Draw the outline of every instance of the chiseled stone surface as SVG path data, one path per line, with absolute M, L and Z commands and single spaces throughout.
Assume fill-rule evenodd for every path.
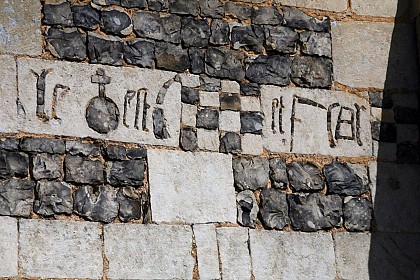
M 214 224 L 198 224 L 193 226 L 193 230 L 195 238 L 197 249 L 197 258 L 199 275 L 200 279 L 220 279 L 219 263 L 216 232 L 216 228 Z
M 53 278 L 101 278 L 103 269 L 103 264 L 101 248 L 101 241 L 99 227 L 97 223 L 92 223 L 68 221 L 25 220 L 24 220 L 20 221 L 19 234 L 20 253 L 19 258 L 23 275 L 26 277 Z
M 277 4 L 307 8 L 324 10 L 338 12 L 342 12 L 346 10 L 347 8 L 347 1 L 345 0 L 319 0 L 315 1 L 311 0 L 275 0 L 274 2 Z
M 197 223 L 220 222 L 229 222 L 236 223 L 236 212 L 235 195 L 233 181 L 232 160 L 230 155 L 211 153 L 190 153 L 174 151 L 156 150 L 148 150 L 149 181 L 151 201 L 151 207 L 153 215 L 153 221 L 158 223 L 163 222 L 176 222 Z M 190 197 L 186 201 L 185 197 Z
M 194 263 L 194 260 L 191 254 L 192 248 L 192 230 L 190 226 L 155 225 L 121 224 L 106 225 L 104 231 L 105 255 L 109 262 L 109 278 L 115 279 L 192 279 Z
M 251 253 L 253 264 L 253 273 L 256 280 L 263 279 L 335 279 L 336 274 L 335 267 L 333 240 L 331 235 L 327 233 L 320 233 L 314 234 L 287 232 L 281 232 L 254 230 L 249 230 Z
M 16 63 L 12 56 L 0 55 L 0 95 L 2 102 L 2 109 L 0 112 L 0 132 L 17 132 L 16 105 L 17 92 L 16 69 Z M 0 6 L 3 5 L 4 2 L 0 2 Z M 1 23 L 0 25 L 0 35 L 1 33 Z M 0 46 L 1 44 L 1 34 L 0 36 Z M 1 45 L 0 49 L 2 49 Z
M 18 233 L 17 220 L 13 218 L 7 217 L 0 217 L 0 277 L 16 277 L 18 274 Z
M 353 12 L 360 15 L 374 16 L 387 17 L 395 17 L 397 14 L 398 9 L 398 17 L 407 13 L 410 6 L 410 1 L 386 0 L 388 1 L 374 0 L 367 1 L 361 0 L 352 0 L 352 4 L 351 2 Z

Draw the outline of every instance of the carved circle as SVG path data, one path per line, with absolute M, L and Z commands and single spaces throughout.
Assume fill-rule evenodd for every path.
M 106 134 L 112 131 L 117 129 L 120 115 L 119 110 L 117 106 L 113 100 L 107 97 L 93 97 L 90 101 L 87 107 L 86 112 L 86 119 L 89 127 L 95 131 L 101 134 Z

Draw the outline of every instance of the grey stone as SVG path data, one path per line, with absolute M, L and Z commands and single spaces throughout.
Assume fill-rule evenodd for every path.
M 182 128 L 180 134 L 180 144 L 182 149 L 188 151 L 195 151 L 198 147 L 197 133 L 195 129 L 191 128 Z
M 139 8 L 143 9 L 147 7 L 147 1 L 145 0 L 121 0 L 121 6 L 128 8 Z
M 300 86 L 305 87 L 314 87 L 327 88 L 331 86 L 332 82 L 332 59 L 303 56 L 297 56 L 293 61 L 291 68 L 291 77 L 293 82 Z
M 266 228 L 271 229 L 282 230 L 286 226 L 290 224 L 290 220 L 288 214 L 288 206 L 286 197 L 285 193 L 278 191 L 272 188 L 264 188 L 260 195 L 260 212 L 263 224 Z
M 226 132 L 220 139 L 220 147 L 219 151 L 222 153 L 237 153 L 241 152 L 241 138 L 239 134 L 234 132 Z
M 311 193 L 309 194 L 292 194 L 288 195 L 288 198 L 291 223 L 294 228 L 304 231 L 308 231 L 308 232 L 335 227 L 340 225 L 342 213 L 342 203 L 341 198 L 337 195 L 324 196 L 317 193 Z
M 299 29 L 305 29 L 320 32 L 329 32 L 331 28 L 330 21 L 329 17 L 321 21 L 307 15 L 301 11 L 295 8 L 283 7 L 283 13 L 286 26 Z
M 254 228 L 256 224 L 259 208 L 253 192 L 249 190 L 246 190 L 238 193 L 236 200 L 237 204 L 238 218 L 238 223 L 243 226 Z
M 257 7 L 253 7 L 251 20 L 253 24 L 276 25 L 281 24 L 283 20 L 283 18 L 280 14 L 276 7 L 272 6 L 259 6 Z
M 197 125 L 196 123 L 197 128 L 202 128 L 209 129 L 213 130 L 218 128 L 219 126 L 219 113 L 217 110 L 205 108 L 203 108 L 198 110 L 197 115 Z
M 100 14 L 98 11 L 91 7 L 92 6 L 88 4 L 86 5 L 72 5 L 71 9 L 73 16 L 73 21 L 75 26 L 89 30 L 94 30 L 99 27 L 100 19 Z
M 231 3 L 233 2 L 227 1 L 229 2 L 225 2 L 225 15 L 227 16 L 231 16 L 240 20 L 245 20 L 250 19 L 252 14 L 252 10 L 249 6 L 241 4 Z
M 179 0 L 169 0 L 169 8 L 171 13 L 179 14 L 184 15 L 188 15 L 197 16 L 199 13 L 199 1 Z
M 95 4 L 103 6 L 114 5 L 120 5 L 121 1 L 122 0 L 93 0 L 92 2 Z
M 190 61 L 191 65 L 191 73 L 198 74 L 200 74 L 204 72 L 205 67 L 204 60 L 205 54 L 205 50 L 197 48 L 189 48 L 188 51 Z
M 187 50 L 182 49 L 182 47 L 178 45 L 171 44 L 169 43 L 157 42 L 155 50 L 157 66 L 164 69 L 180 72 L 185 70 L 190 67 L 190 63 Z
M 138 11 L 134 14 L 133 19 L 134 31 L 138 36 L 157 40 L 163 40 L 172 43 L 181 43 L 181 37 L 180 33 L 181 29 L 181 21 L 179 16 L 173 15 L 163 16 L 157 13 L 151 12 L 142 11 Z
M 8 138 L 4 138 L 0 139 L 0 150 L 17 151 L 19 148 L 19 139 L 15 137 L 6 137 Z
M 319 168 L 313 164 L 305 162 L 293 162 L 287 165 L 287 171 L 289 178 L 290 183 L 294 190 L 299 191 L 305 191 L 322 190 L 324 187 L 324 180 L 322 176 L 321 172 Z
M 209 48 L 206 53 L 205 62 L 206 63 L 205 70 L 208 75 L 218 77 L 231 79 L 240 81 L 244 79 L 245 75 L 245 68 L 243 64 L 244 57 L 244 53 L 238 51 L 230 50 L 223 48 Z
M 223 18 L 224 14 L 224 7 L 223 2 L 222 4 L 220 0 L 199 0 L 200 11 L 200 15 L 204 17 L 219 18 Z
M 369 100 L 372 107 L 385 108 L 392 108 L 393 104 L 393 102 L 390 94 L 384 94 L 383 92 L 379 91 L 375 91 L 373 92 L 369 92 Z
M 139 159 L 146 158 L 147 156 L 147 150 L 143 148 L 128 148 L 127 151 L 127 157 L 130 159 Z
M 38 214 L 44 216 L 51 216 L 57 214 L 66 214 L 70 215 L 73 210 L 73 201 L 71 191 L 71 186 L 70 186 L 64 182 L 38 182 L 36 188 L 36 199 L 34 205 L 34 211 Z
M 104 152 L 106 158 L 112 160 L 125 160 L 126 158 L 126 149 L 124 146 L 116 145 L 108 145 L 104 150 L 105 154 Z
M 221 93 L 220 96 L 220 106 L 221 110 L 226 110 L 239 111 L 241 108 L 241 100 L 239 94 L 231 93 Z
M 167 127 L 163 109 L 161 108 L 155 108 L 153 111 L 153 116 L 152 114 L 153 122 L 153 132 L 156 139 L 166 139 L 170 138 L 170 136 Z
M 221 81 L 218 79 L 204 75 L 200 75 L 200 79 L 201 89 L 205 91 L 211 92 L 215 92 L 220 90 L 221 88 Z
M 304 54 L 321 56 L 330 57 L 332 56 L 331 41 L 331 33 L 322 33 L 307 31 L 299 33 L 299 37 L 302 44 L 301 50 Z
M 18 230 L 17 219 L 9 217 L 0 217 L 0 236 L 2 237 L 0 240 L 0 263 L 2 264 L 0 267 L 0 277 L 18 277 Z
M 224 45 L 229 44 L 230 33 L 230 29 L 229 24 L 225 20 L 219 19 L 214 19 L 211 24 L 211 30 L 210 43 L 214 45 Z
M 60 155 L 42 154 L 36 154 L 32 159 L 32 174 L 35 180 L 46 179 L 50 180 L 62 178 L 63 174 L 64 174 L 63 169 L 62 157 Z
M 44 7 L 44 11 L 43 9 L 44 14 L 43 23 L 53 25 L 73 26 L 73 18 L 70 3 L 68 1 L 58 4 L 45 4 Z
M 102 64 L 115 65 L 117 66 L 122 65 L 123 47 L 124 46 L 123 42 L 115 37 L 108 36 L 107 37 L 90 32 L 88 34 L 88 55 L 91 63 L 98 63 Z
M 6 179 L 8 178 L 15 177 L 24 178 L 28 176 L 29 161 L 27 155 L 23 153 L 15 152 L 0 151 L 0 178 Z
M 124 185 L 137 186 L 141 186 L 144 178 L 145 166 L 145 162 L 142 160 L 129 160 L 125 161 L 108 162 L 107 181 L 112 185 L 117 186 Z
M 67 60 L 80 61 L 86 59 L 86 34 L 80 32 L 75 28 L 66 28 L 62 30 L 54 27 L 50 27 L 47 32 L 47 36 L 46 40 L 48 49 L 57 57 L 62 58 Z
M 88 105 L 86 109 L 86 120 L 88 124 L 89 128 L 101 134 L 106 134 L 118 128 L 119 121 L 120 115 L 119 110 L 117 106 L 113 100 L 107 97 L 95 97 L 90 100 Z
M 74 193 L 74 209 L 77 214 L 91 221 L 98 221 L 108 223 L 112 222 L 116 218 L 118 214 L 118 205 L 116 195 L 116 191 L 112 187 L 108 186 L 101 186 L 97 187 L 87 186 L 82 186 L 77 189 Z
M 259 96 L 261 95 L 261 91 L 260 86 L 256 83 L 241 83 L 240 85 L 240 89 L 241 95 L 246 96 Z
M 324 166 L 324 173 L 328 186 L 329 192 L 338 194 L 349 195 L 359 195 L 367 191 L 367 187 L 362 184 L 361 178 L 355 175 L 352 169 L 345 163 L 335 161 L 330 164 Z
M 263 158 L 248 158 L 243 157 L 234 159 L 232 163 L 234 179 L 236 188 L 241 191 L 244 190 L 255 190 L 264 188 L 267 186 L 269 175 L 269 163 L 267 159 Z
M 20 147 L 23 151 L 30 152 L 45 153 L 49 153 L 64 154 L 65 152 L 65 144 L 64 140 L 55 139 L 35 138 L 23 138 L 20 143 Z
M 181 90 L 181 101 L 188 104 L 195 105 L 199 102 L 199 93 L 198 89 L 195 89 L 186 87 L 182 87 Z
M 196 47 L 203 48 L 208 47 L 210 35 L 211 36 L 210 27 L 206 19 L 195 19 L 192 17 L 186 17 L 181 20 L 182 29 L 181 27 L 181 36 L 184 47 Z
M 295 53 L 297 48 L 297 41 L 299 38 L 299 34 L 292 29 L 288 27 L 278 26 L 265 26 L 264 28 L 266 49 L 273 50 L 282 53 Z
M 135 189 L 131 187 L 121 187 L 117 194 L 117 201 L 119 205 L 119 219 L 124 222 L 128 222 L 134 220 L 140 220 L 142 215 L 142 209 L 143 205 L 142 200 L 142 194 Z
M 139 65 L 137 66 L 152 68 L 154 64 L 155 55 L 154 50 L 154 43 L 150 41 L 138 39 L 132 41 L 128 41 L 124 43 L 124 57 L 126 61 L 130 64 Z
M 168 10 L 169 6 L 169 1 L 167 0 L 147 0 L 148 4 L 149 10 L 157 11 L 161 11 Z
M 92 160 L 85 158 L 77 156 L 67 156 L 65 160 L 65 175 L 66 181 L 84 184 L 102 184 L 104 181 L 104 171 L 103 164 L 98 160 Z
M 231 41 L 234 49 L 238 49 L 243 46 L 245 50 L 250 50 L 255 52 L 260 53 L 264 50 L 263 44 L 264 40 L 264 30 L 261 26 L 255 25 L 248 25 L 243 27 L 241 26 L 236 26 L 232 28 L 231 35 Z
M 241 128 L 240 130 L 242 134 L 243 133 L 262 134 L 263 123 L 264 117 L 260 112 L 243 112 L 240 114 Z
M 263 84 L 285 85 L 289 85 L 290 82 L 291 64 L 289 56 L 273 55 L 271 56 L 261 55 L 251 62 L 246 72 L 247 78 L 252 82 Z
M 66 149 L 66 153 L 71 155 L 86 156 L 91 156 L 96 157 L 100 155 L 100 148 L 99 144 L 93 143 L 85 143 L 78 141 L 70 141 L 70 140 L 65 142 Z
M 25 217 L 29 217 L 33 207 L 35 182 L 26 180 L 9 179 L 9 180 L 0 181 L 0 215 L 16 216 Z
M 200 279 L 221 279 L 219 268 L 219 259 L 217 239 L 216 232 L 216 228 L 214 224 L 198 224 L 193 226 L 193 232 L 197 248 L 197 256 L 198 270 Z
M 371 226 L 372 212 L 372 203 L 366 198 L 346 197 L 344 200 L 344 225 L 347 230 L 352 231 L 363 231 L 370 230 Z
M 282 190 L 286 189 L 289 181 L 288 178 L 287 174 L 286 163 L 284 159 L 280 158 L 273 158 L 269 160 L 269 164 L 270 170 L 269 174 L 271 182 L 271 186 L 276 189 L 282 189 Z
M 106 10 L 101 12 L 101 23 L 100 25 L 104 32 L 119 36 L 124 36 L 129 35 L 132 31 L 132 27 L 131 20 L 130 16 L 126 13 L 121 11 L 113 10 Z

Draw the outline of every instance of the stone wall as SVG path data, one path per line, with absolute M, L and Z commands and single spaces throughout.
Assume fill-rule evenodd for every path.
M 0 93 L 3 101 L 0 112 L 0 279 L 359 279 L 416 279 L 420 274 L 420 213 L 418 206 L 420 166 L 418 95 L 420 86 L 413 3 L 399 0 L 371 1 L 244 0 L 240 1 L 210 0 L 67 0 L 12 0 L 0 2 Z

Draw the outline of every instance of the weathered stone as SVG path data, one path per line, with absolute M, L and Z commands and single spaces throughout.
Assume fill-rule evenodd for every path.
M 130 159 L 139 159 L 146 158 L 147 156 L 147 150 L 143 148 L 128 148 L 127 151 L 127 157 Z
M 219 151 L 222 153 L 239 153 L 241 150 L 241 138 L 239 134 L 234 132 L 226 132 L 220 139 L 220 147 Z
M 124 185 L 137 186 L 141 186 L 144 178 L 145 166 L 145 162 L 142 160 L 129 160 L 125 161 L 108 162 L 107 181 L 112 185 L 117 186 Z
M 86 184 L 102 184 L 104 181 L 104 169 L 102 163 L 98 160 L 92 160 L 85 158 L 77 156 L 67 156 L 65 160 L 65 175 L 66 181 L 71 182 Z
M 34 192 L 35 182 L 31 181 L 24 180 L 8 179 L 10 180 L 0 181 L 0 215 L 16 216 L 25 217 L 29 217 L 33 207 L 34 197 Z
M 0 277 L 18 277 L 18 230 L 17 219 L 8 217 L 0 217 L 0 236 L 2 237 L 0 240 L 0 263 L 2 264 L 0 267 Z
M 201 91 L 199 92 L 200 100 L 200 106 L 205 107 L 212 107 L 216 109 L 218 109 L 220 105 L 219 94 L 219 92 L 211 92 Z
M 344 12 L 347 8 L 347 1 L 345 0 L 338 0 L 334 1 L 330 0 L 322 0 L 314 2 L 315 1 L 307 0 L 275 0 L 274 2 L 275 4 L 279 4 L 287 6 L 294 6 L 307 8 L 312 9 L 316 9 L 329 11 L 340 12 Z
M 88 124 L 89 128 L 101 134 L 106 134 L 118 128 L 120 112 L 117 106 L 113 100 L 107 97 L 95 97 L 89 101 L 89 103 L 86 109 L 86 120 Z
M 329 17 L 321 21 L 307 15 L 301 11 L 295 8 L 284 7 L 283 9 L 285 24 L 290 27 L 300 29 L 305 29 L 318 32 L 329 32 L 331 27 L 330 26 L 330 22 Z
M 241 125 L 241 133 L 245 133 L 260 134 L 262 133 L 263 124 L 264 116 L 259 112 L 243 112 L 240 117 Z
M 27 155 L 23 153 L 13 152 L 0 151 L 0 177 L 5 179 L 9 178 L 14 177 L 24 178 L 28 176 L 29 161 Z
M 181 148 L 187 151 L 195 151 L 198 147 L 197 131 L 195 129 L 191 128 L 183 128 L 181 131 L 180 138 L 180 142 Z
M 4 138 L 0 139 L 0 150 L 17 151 L 19 147 L 19 139 L 15 137 L 6 137 L 8 138 Z
M 168 9 L 169 7 L 169 1 L 167 0 L 147 0 L 148 4 L 149 10 L 156 11 L 163 11 Z
M 283 53 L 295 53 L 297 48 L 297 41 L 299 38 L 299 34 L 292 29 L 288 27 L 278 26 L 264 26 L 265 39 L 265 43 L 268 50 L 272 50 L 277 51 Z
M 383 92 L 379 91 L 375 91 L 373 92 L 369 92 L 369 100 L 372 107 L 385 108 L 392 108 L 393 104 L 393 101 L 390 94 L 384 94 Z
M 225 93 L 221 93 L 220 96 L 220 106 L 221 110 L 228 110 L 239 111 L 241 108 L 241 100 L 239 94 Z
M 153 214 L 153 221 L 158 223 L 165 222 L 203 223 L 216 222 L 236 222 L 236 215 L 235 194 L 233 186 L 233 180 L 231 162 L 231 156 L 217 153 L 208 153 L 204 152 L 196 153 L 188 153 L 175 151 L 157 150 L 148 150 L 148 162 L 149 182 L 151 202 L 151 210 Z M 188 200 L 183 199 L 188 196 Z
M 66 1 L 65 2 L 58 4 L 45 4 L 43 10 L 44 14 L 43 23 L 53 25 L 73 26 L 73 17 L 70 5 L 70 3 Z
M 182 49 L 182 47 L 177 45 L 172 44 L 168 43 L 158 42 L 156 44 L 155 50 L 157 66 L 160 68 L 181 72 L 189 68 L 190 64 L 187 50 Z
M 269 229 L 273 229 L 282 230 L 285 226 L 290 224 L 290 220 L 288 216 L 288 206 L 286 196 L 286 194 L 276 190 L 272 188 L 264 188 L 260 195 L 260 212 L 263 223 L 265 227 Z
M 246 96 L 260 96 L 261 94 L 260 86 L 256 83 L 241 83 L 240 86 L 241 95 Z
M 0 63 L 2 66 L 0 69 L 0 90 L 2 98 L 2 109 L 0 112 L 0 131 L 3 133 L 16 133 L 18 132 L 17 128 L 18 116 L 22 116 L 23 113 L 21 105 L 17 100 L 17 81 L 16 77 L 17 73 L 17 69 L 16 62 L 13 56 L 9 55 L 0 55 Z M 11 142 L 9 145 L 9 140 L 3 138 L 0 141 L 0 149 L 10 149 L 14 146 Z M 3 40 L 2 36 L 6 35 L 0 35 L 0 49 L 7 52 L 6 47 L 3 47 Z M 0 26 L 2 26 L 2 20 L 5 16 L 0 18 Z M 1 6 L 3 2 L 0 2 L 0 10 Z M 11 150 L 17 150 L 16 148 Z
M 216 228 L 214 224 L 197 224 L 193 226 L 193 231 L 197 248 L 197 255 L 198 271 L 201 279 L 220 279 L 218 249 L 217 239 L 216 232 Z
M 78 141 L 70 141 L 70 140 L 65 142 L 66 149 L 66 153 L 72 155 L 77 156 L 93 156 L 95 157 L 100 155 L 100 148 L 99 144 L 93 143 L 85 143 Z
M 219 18 L 223 18 L 224 14 L 224 7 L 220 0 L 199 0 L 200 11 L 200 15 L 204 17 Z
M 359 195 L 367 191 L 367 186 L 363 185 L 360 178 L 354 174 L 353 170 L 345 163 L 335 161 L 330 164 L 324 166 L 324 174 L 326 178 L 327 183 L 329 192 L 338 194 L 349 195 Z
M 103 268 L 102 247 L 102 239 L 100 235 L 99 225 L 95 223 L 87 223 L 71 221 L 33 220 L 22 220 L 19 225 L 19 241 L 21 248 L 19 256 L 22 272 L 26 277 L 37 278 L 87 278 L 96 279 L 102 277 Z M 60 252 L 58 255 L 56 250 L 52 250 L 52 248 L 60 248 Z
M 169 8 L 171 13 L 179 14 L 184 15 L 188 15 L 197 16 L 199 13 L 199 1 L 179 0 L 169 0 Z
M 231 40 L 234 49 L 238 49 L 243 46 L 246 50 L 251 50 L 260 53 L 264 50 L 263 44 L 264 40 L 264 30 L 261 26 L 255 25 L 241 26 L 236 26 L 232 28 L 231 35 Z
M 101 27 L 104 32 L 119 36 L 124 36 L 128 35 L 132 32 L 133 26 L 132 28 L 131 20 L 130 16 L 126 13 L 122 11 L 114 10 L 106 10 L 101 12 Z
M 196 127 L 196 120 L 197 110 L 197 106 L 183 103 L 182 105 L 182 109 L 181 122 L 183 125 L 191 127 Z
M 289 176 L 290 183 L 294 190 L 299 191 L 305 191 L 322 190 L 324 186 L 324 180 L 321 173 L 320 169 L 314 165 L 310 163 L 304 162 L 293 162 L 287 165 L 287 172 Z
M 206 19 L 199 19 L 197 20 L 192 17 L 186 17 L 181 20 L 182 29 L 181 27 L 181 36 L 184 46 L 189 47 L 196 47 L 203 48 L 208 47 L 210 35 L 211 35 L 210 31 L 210 27 Z
M 225 15 L 227 16 L 231 16 L 240 20 L 245 20 L 250 19 L 252 14 L 252 10 L 249 6 L 241 4 L 231 3 L 233 2 L 227 1 L 229 2 L 225 2 Z
M 121 0 L 121 6 L 128 8 L 139 8 L 143 9 L 147 7 L 147 1 L 145 0 Z
M 228 22 L 225 21 L 221 19 L 214 19 L 211 24 L 211 30 L 210 43 L 216 45 L 225 45 L 229 43 L 230 33 L 230 28 Z
M 330 87 L 332 83 L 332 60 L 325 58 L 320 58 L 304 56 L 298 56 L 293 60 L 291 68 L 291 78 L 293 82 L 300 86 L 305 87 L 319 87 L 323 88 Z
M 155 108 L 153 111 L 153 132 L 156 139 L 166 139 L 170 138 L 170 135 L 168 131 L 165 118 L 164 113 L 162 108 Z
M 288 179 L 285 160 L 281 158 L 273 158 L 269 160 L 269 164 L 270 170 L 269 174 L 271 182 L 271 186 L 276 189 L 282 189 L 282 190 L 286 189 L 289 181 Z
M 245 75 L 245 69 L 243 65 L 244 55 L 242 52 L 238 51 L 230 50 L 222 48 L 209 48 L 206 53 L 205 62 L 206 63 L 205 70 L 208 75 L 218 77 L 231 79 L 240 81 L 244 79 Z
M 228 93 L 239 94 L 240 92 L 240 86 L 238 82 L 234 81 L 227 80 L 223 80 L 221 81 L 222 93 Z
M 99 35 L 95 33 L 89 32 L 88 35 L 88 55 L 91 63 L 98 63 L 102 64 L 115 65 L 117 66 L 122 65 L 123 47 L 124 45 L 122 41 L 116 37 Z
M 371 226 L 372 212 L 372 203 L 366 198 L 345 197 L 344 202 L 344 225 L 348 231 L 363 231 L 370 230 Z
M 157 13 L 142 11 L 137 11 L 133 17 L 133 21 L 134 29 L 135 33 L 141 37 L 153 39 L 158 40 L 163 40 L 172 43 L 181 43 L 181 37 L 180 33 L 181 29 L 181 21 L 179 16 L 174 15 L 162 16 Z
M 198 104 L 199 100 L 199 93 L 198 89 L 195 89 L 186 87 L 182 87 L 181 90 L 181 101 L 184 103 L 194 105 Z
M 261 104 L 260 97 L 256 96 L 241 96 L 241 111 L 250 112 L 257 112 L 261 111 Z
M 197 128 L 197 136 L 198 148 L 202 150 L 211 151 L 215 152 L 219 151 L 220 142 L 219 138 L 219 134 L 218 130 L 210 130 L 201 128 Z
M 62 30 L 54 27 L 48 28 L 46 42 L 47 40 L 47 48 L 51 51 L 54 56 L 65 59 L 69 60 L 80 61 L 86 59 L 86 35 L 78 31 L 74 28 L 66 28 Z
M 154 43 L 150 41 L 138 39 L 132 41 L 128 41 L 124 43 L 124 57 L 126 61 L 130 64 L 139 65 L 137 66 L 152 68 L 154 64 L 155 55 L 154 50 Z
M 108 145 L 104 150 L 104 154 L 107 159 L 114 160 L 125 160 L 127 155 L 126 153 L 126 149 L 124 146 L 116 145 Z
M 270 56 L 262 55 L 257 58 L 251 62 L 246 72 L 246 75 L 249 80 L 256 83 L 266 84 L 283 85 L 288 85 L 290 82 L 291 65 L 290 58 L 286 56 L 276 55 Z
M 201 89 L 205 91 L 210 91 L 215 92 L 220 90 L 221 88 L 221 81 L 218 79 L 204 75 L 200 75 L 200 77 Z
M 121 187 L 117 194 L 117 201 L 119 205 L 119 219 L 124 222 L 128 222 L 132 220 L 139 220 L 142 215 L 142 194 L 138 193 L 134 188 L 130 187 Z
M 73 201 L 71 193 L 71 186 L 70 186 L 64 182 L 38 182 L 36 188 L 36 199 L 34 205 L 34 211 L 38 214 L 45 216 L 51 216 L 57 214 L 71 214 L 73 210 Z
M 92 0 L 93 4 L 104 6 L 115 5 L 120 5 L 121 1 L 122 0 Z
M 267 159 L 261 158 L 247 158 L 244 157 L 240 158 L 234 159 L 232 164 L 233 170 L 234 179 L 236 188 L 241 191 L 244 190 L 255 190 L 265 188 L 268 182 L 269 172 L 269 164 Z
M 371 184 L 370 179 L 368 174 L 368 170 L 365 166 L 361 164 L 357 164 L 347 163 L 347 166 L 351 169 L 358 179 L 359 181 L 362 185 L 364 189 L 369 190 Z
M 394 0 L 389 1 L 385 2 L 381 2 L 377 0 L 370 1 L 368 2 L 360 0 L 355 0 L 352 3 L 352 11 L 359 15 L 373 16 L 384 17 L 398 17 L 405 16 L 410 13 L 409 8 L 410 10 L 410 1 L 405 1 L 401 2 Z
M 219 126 L 219 112 L 216 110 L 204 108 L 198 110 L 197 115 L 197 128 L 213 129 L 217 129 Z
M 315 55 L 328 57 L 332 57 L 331 41 L 331 37 L 330 33 L 319 33 L 315 32 L 305 31 L 306 32 L 299 33 L 299 37 L 302 44 L 301 51 L 306 54 L 311 55 Z
M 58 179 L 62 177 L 64 173 L 63 170 L 63 165 L 61 156 L 57 155 L 45 154 L 36 154 L 32 159 L 32 173 L 35 180 L 47 179 L 49 180 Z
M 190 61 L 191 65 L 191 73 L 198 74 L 204 73 L 205 69 L 204 56 L 205 58 L 205 50 L 197 48 L 189 48 L 188 51 Z
M 112 222 L 116 218 L 118 214 L 118 205 L 116 195 L 116 191 L 110 186 L 101 186 L 97 187 L 87 186 L 82 186 L 77 189 L 74 193 L 74 209 L 77 214 L 91 221 L 98 221 L 108 223 Z
M 276 7 L 272 6 L 257 6 L 259 7 L 254 7 L 252 10 L 252 15 L 251 20 L 253 24 L 275 25 L 278 25 L 282 23 L 283 19 Z
M 47 153 L 64 154 L 65 152 L 65 142 L 62 140 L 56 139 L 34 138 L 23 138 L 20 143 L 20 147 L 22 151 L 39 153 Z
M 258 156 L 262 154 L 264 150 L 263 151 L 262 137 L 261 135 L 249 134 L 244 134 L 240 137 L 242 138 L 241 142 L 242 146 L 242 154 L 247 155 L 249 155 Z
M 288 196 L 291 223 L 294 228 L 304 231 L 313 231 L 335 227 L 340 225 L 342 213 L 342 199 L 337 195 L 332 195 L 326 196 L 315 193 L 311 193 L 309 194 L 292 194 Z
M 259 211 L 259 208 L 253 192 L 249 190 L 246 190 L 239 193 L 238 194 L 236 200 L 237 204 L 238 218 L 238 223 L 243 226 L 254 228 L 256 224 L 258 211 Z

